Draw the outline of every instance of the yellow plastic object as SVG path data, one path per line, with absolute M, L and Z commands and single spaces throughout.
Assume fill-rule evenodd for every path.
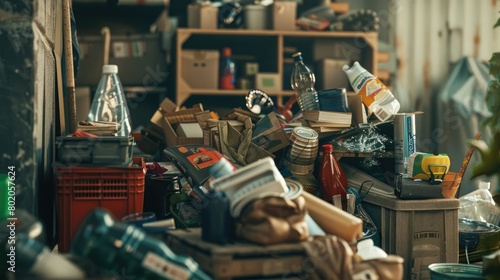
M 447 173 L 450 167 L 450 160 L 447 154 L 437 154 L 421 153 L 417 152 L 410 155 L 408 164 L 408 168 L 409 174 L 412 179 L 430 179 L 432 178 L 443 179 L 445 174 Z

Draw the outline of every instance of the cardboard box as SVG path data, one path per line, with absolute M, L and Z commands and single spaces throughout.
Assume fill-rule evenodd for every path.
M 255 86 L 256 88 L 264 91 L 268 90 L 269 91 L 281 91 L 282 89 L 282 80 L 279 74 L 275 73 L 257 73 L 255 76 Z
M 350 63 L 348 60 L 334 59 L 322 59 L 316 62 L 316 66 L 315 73 L 316 71 L 317 88 L 320 89 L 346 88 L 349 88 L 350 84 L 346 74 L 342 69 L 342 65 Z
M 292 31 L 297 29 L 295 23 L 297 16 L 297 2 L 283 1 L 274 1 L 272 8 L 272 24 L 274 30 L 292 30 Z
M 349 110 L 352 114 L 352 126 L 356 126 L 363 123 L 367 123 L 367 115 L 365 107 L 362 102 L 362 98 L 361 95 L 357 94 L 354 92 L 348 92 L 347 95 L 348 106 Z
M 161 102 L 158 110 L 153 115 L 150 120 L 150 128 L 151 130 L 164 135 L 164 140 L 167 146 L 171 146 L 185 144 L 203 144 L 203 138 L 201 134 L 199 137 L 192 137 L 192 135 L 186 134 L 184 130 L 180 129 L 181 135 L 178 135 L 177 126 L 180 123 L 194 123 L 199 126 L 195 117 L 195 114 L 204 110 L 202 104 L 195 104 L 192 108 L 180 110 L 177 110 L 177 106 L 170 99 L 166 98 Z M 182 134 L 183 130 L 185 134 Z
M 218 21 L 218 8 L 214 6 L 205 4 L 189 4 L 188 7 L 188 27 L 190 28 L 213 29 L 217 29 Z
M 351 61 L 361 61 L 361 55 L 367 52 L 362 47 L 356 46 L 352 42 L 344 41 L 334 41 L 333 43 L 331 39 L 318 39 L 313 41 L 313 60 L 316 61 L 327 58 L 334 59 L 339 59 Z M 363 47 L 366 48 L 367 46 Z
M 251 76 L 256 75 L 259 71 L 259 64 L 256 62 L 249 62 L 245 63 L 245 73 L 243 73 L 247 76 Z
M 274 113 L 272 112 L 257 122 L 254 127 L 252 131 L 252 142 L 261 148 L 269 152 L 269 153 L 273 153 L 289 145 L 289 139 L 285 131 L 281 126 L 279 121 Z
M 191 137 L 179 136 L 172 125 L 168 120 L 166 116 L 165 115 L 162 119 L 162 125 L 165 139 L 167 146 L 173 146 L 185 144 L 203 144 L 203 137 Z
M 190 87 L 201 89 L 218 89 L 219 71 L 219 51 L 215 50 L 186 50 L 182 52 L 181 64 L 182 62 L 182 71 L 181 76 Z
M 179 123 L 176 127 L 176 132 L 178 136 L 178 137 L 197 138 L 203 138 L 203 132 L 199 124 L 200 123 Z

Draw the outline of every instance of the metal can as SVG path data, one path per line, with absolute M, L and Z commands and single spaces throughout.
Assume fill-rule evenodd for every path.
M 407 166 L 408 160 L 410 155 L 416 152 L 416 136 L 415 113 L 399 113 L 394 115 L 394 138 L 395 160 L 395 174 L 403 174 L 403 178 L 408 178 L 409 174 L 408 173 Z
M 317 156 L 318 150 L 318 136 L 317 132 L 307 127 L 295 127 L 291 133 L 289 137 L 290 145 L 287 150 L 285 155 L 285 159 L 291 163 L 311 167 L 314 163 Z

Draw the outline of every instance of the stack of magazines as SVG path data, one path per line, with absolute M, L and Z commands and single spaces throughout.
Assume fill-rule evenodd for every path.
M 115 136 L 118 130 L 118 128 L 119 124 L 117 122 L 95 121 L 80 121 L 78 124 L 78 130 L 97 135 L 106 136 Z

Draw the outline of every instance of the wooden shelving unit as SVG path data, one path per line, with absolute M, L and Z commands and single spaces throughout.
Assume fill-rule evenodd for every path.
M 232 90 L 202 89 L 191 87 L 182 76 L 182 54 L 183 50 L 204 49 L 220 50 L 224 47 L 231 47 L 235 57 L 252 57 L 259 63 L 259 71 L 276 73 L 286 81 L 284 74 L 285 57 L 292 58 L 289 49 L 295 49 L 302 52 L 307 65 L 313 64 L 317 58 L 317 46 L 321 43 L 323 50 L 323 58 L 329 58 L 353 60 L 359 60 L 364 67 L 377 76 L 377 56 L 378 50 L 377 46 L 378 36 L 377 32 L 334 32 L 298 31 L 260 30 L 228 29 L 218 29 L 214 30 L 179 28 L 177 32 L 176 54 L 176 102 L 179 107 L 188 100 L 191 96 L 196 95 L 245 96 L 248 90 Z M 284 86 L 281 91 L 265 92 L 269 95 L 276 98 L 278 104 L 283 104 L 283 98 L 295 94 Z M 330 54 L 324 52 L 325 46 L 337 49 Z

